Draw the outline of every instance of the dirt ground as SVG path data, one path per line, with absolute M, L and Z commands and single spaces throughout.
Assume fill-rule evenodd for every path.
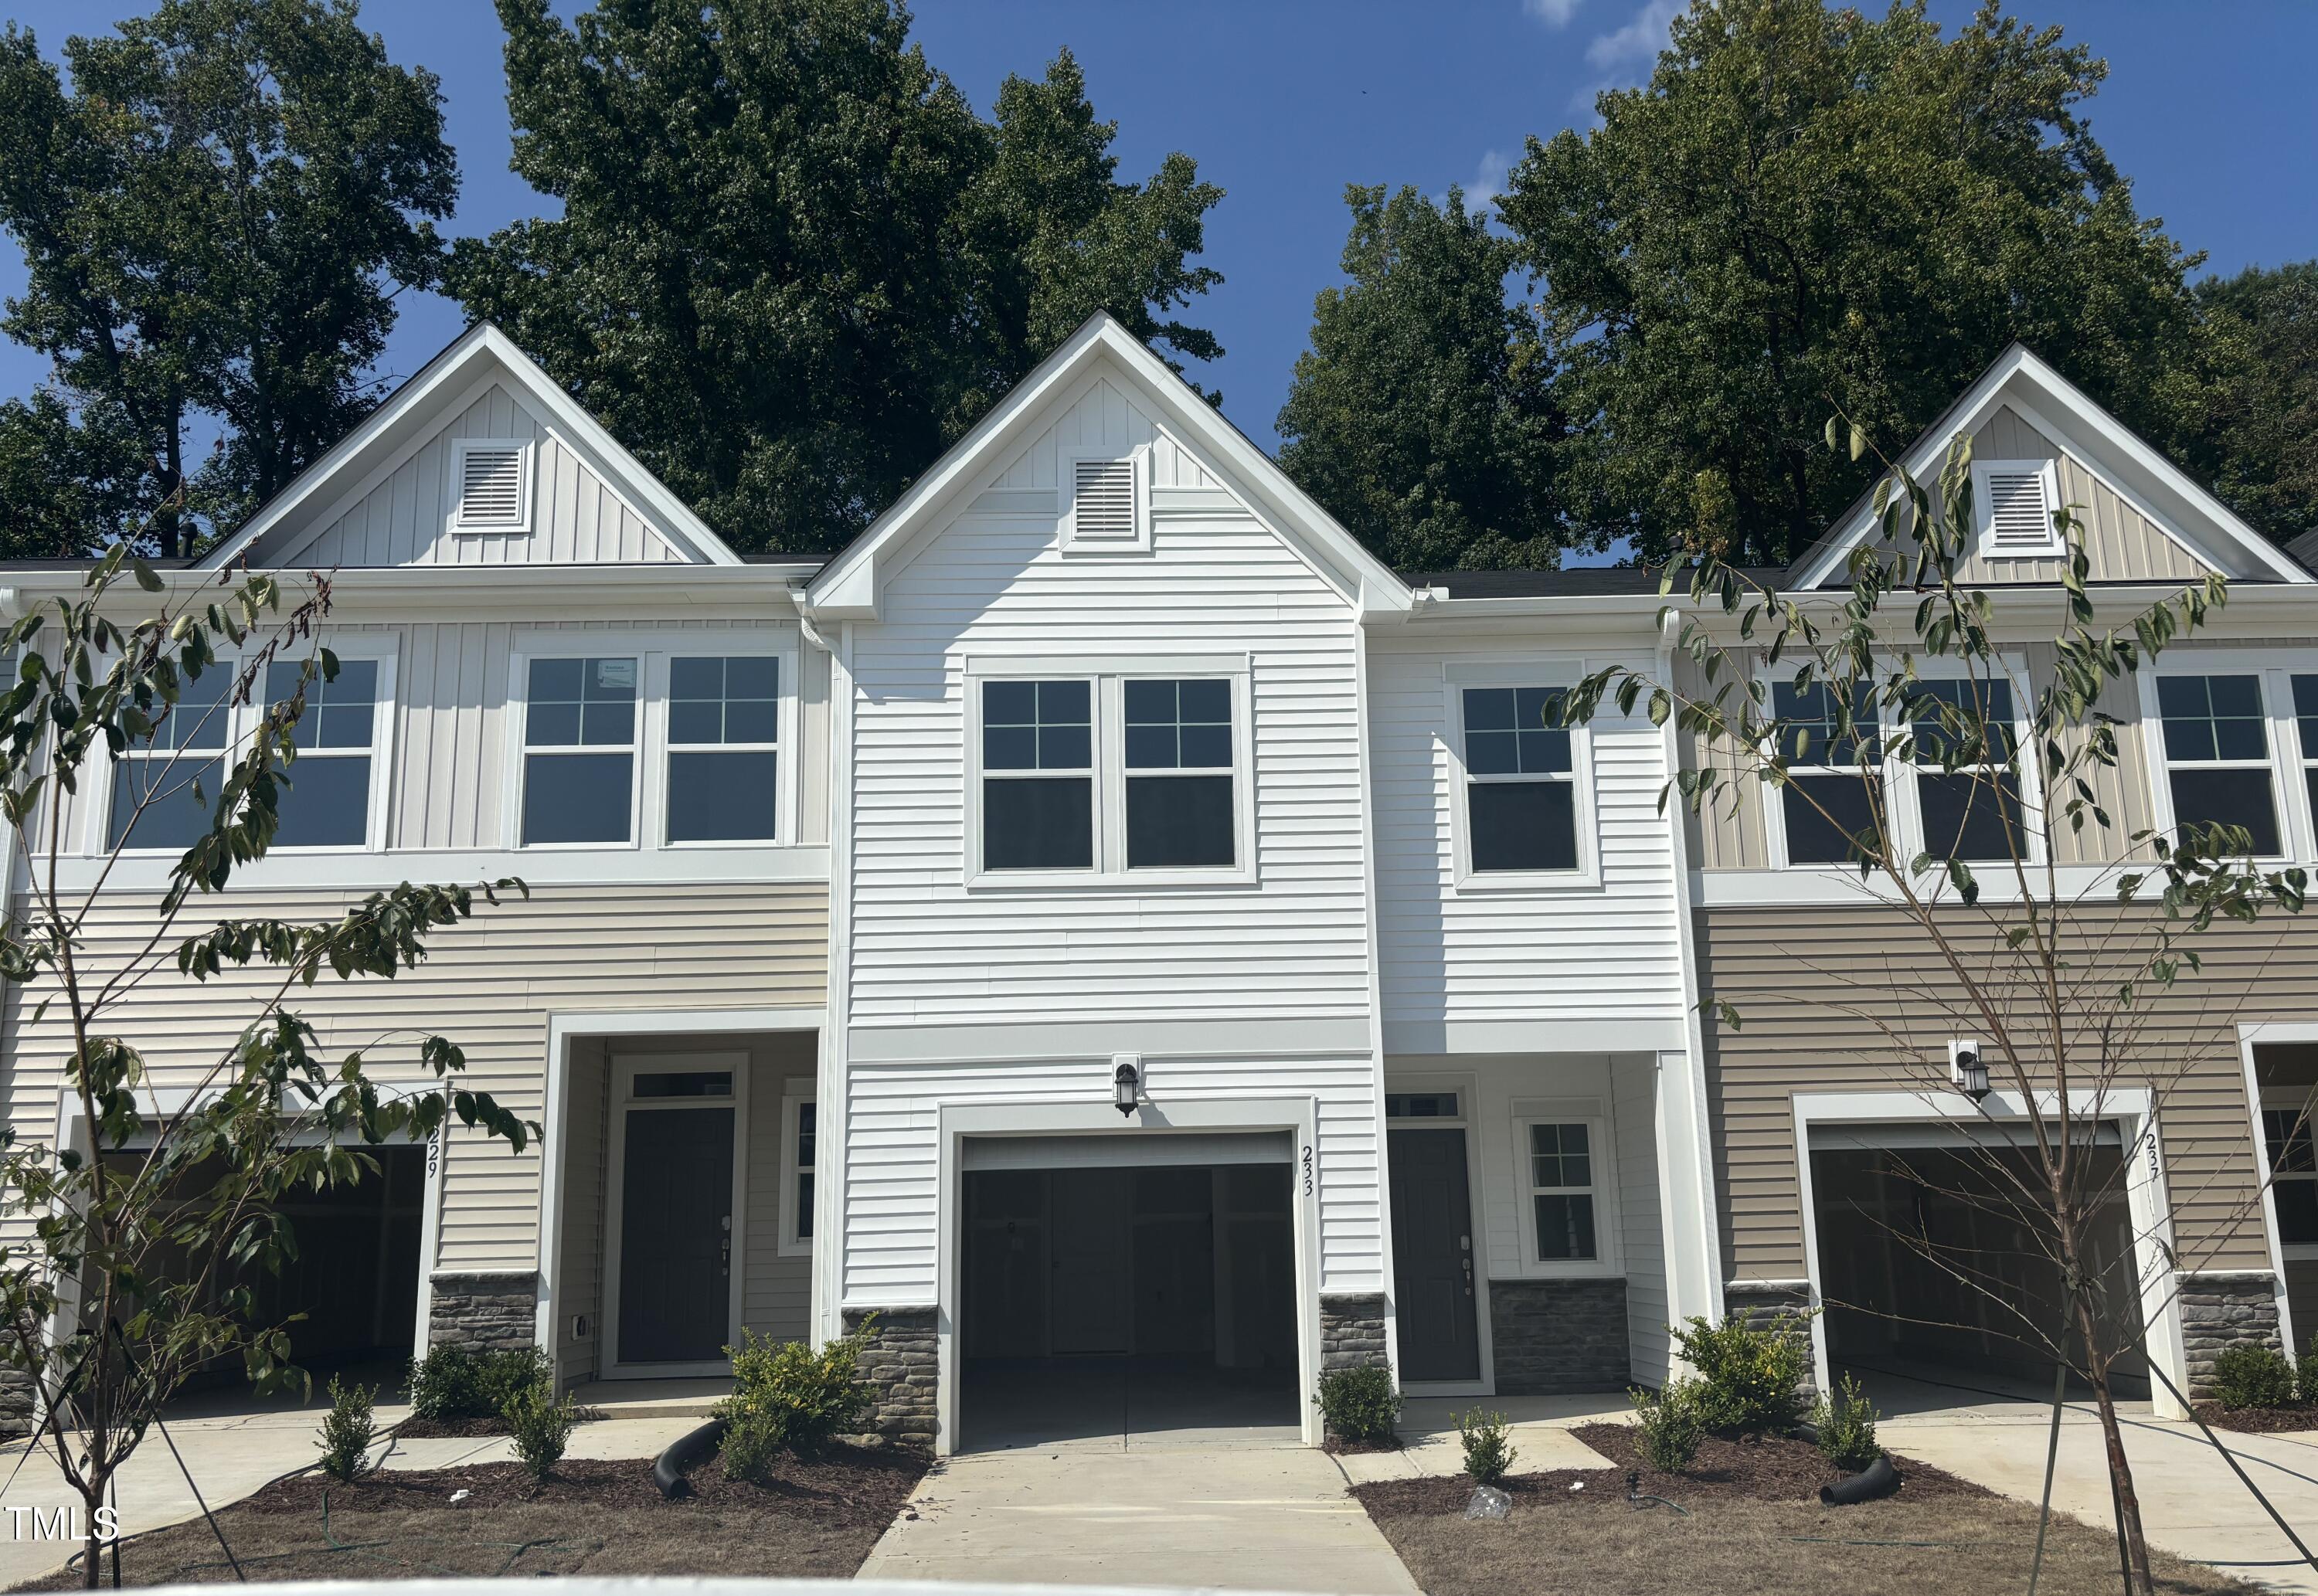
M 1505 1521 L 1468 1521 L 1461 1516 L 1471 1488 L 1463 1479 L 1390 1481 L 1353 1490 L 1427 1596 L 1502 1596 L 1511 1589 L 1576 1590 L 1592 1596 L 1661 1596 L 1668 1591 L 1712 1591 L 1721 1596 L 1916 1596 L 1926 1591 L 2025 1590 L 2035 1539 L 2036 1511 L 1936 1469 L 1895 1457 L 1906 1482 L 1896 1497 L 1846 1508 L 1821 1508 L 1815 1493 L 1837 1474 L 1807 1442 L 1773 1439 L 1752 1445 L 1710 1439 L 1691 1471 L 1674 1476 L 1642 1469 L 1640 1491 L 1676 1503 L 1637 1508 L 1625 1500 L 1625 1475 L 1595 1470 L 1529 1474 L 1507 1481 L 1514 1511 Z M 2116 1538 L 2108 1532 L 2056 1516 L 2049 1532 L 2039 1589 L 2054 1596 L 2112 1596 L 2120 1584 Z M 2179 1596 L 2250 1596 L 2254 1588 L 2217 1573 L 2157 1555 L 2158 1589 Z M 1627 1425 L 1581 1426 L 1574 1433 L 1624 1469 L 1638 1467 Z
M 373 1475 L 349 1486 L 313 1475 L 279 1483 L 217 1515 L 233 1554 L 251 1580 L 677 1574 L 704 1577 L 851 1576 L 910 1494 L 927 1466 L 924 1457 L 903 1449 L 837 1447 L 811 1464 L 786 1458 L 766 1487 L 725 1479 L 714 1460 L 693 1475 L 694 1498 L 666 1502 L 651 1482 L 649 1461 L 566 1461 L 546 1483 L 535 1483 L 516 1463 Z M 122 1543 L 122 1585 L 230 1582 L 236 1574 L 207 1524 L 199 1519 Z M 78 1589 L 82 1576 L 71 1569 L 16 1590 Z

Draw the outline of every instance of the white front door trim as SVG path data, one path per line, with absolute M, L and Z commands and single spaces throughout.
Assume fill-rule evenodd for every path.
M 624 1154 L 630 1115 L 698 1108 L 726 1108 L 733 1115 L 732 1179 L 726 1230 L 727 1324 L 724 1345 L 738 1345 L 742 1317 L 749 1110 L 749 1057 L 746 1052 L 678 1054 L 613 1051 L 607 1058 L 610 1083 L 606 1183 L 603 1303 L 598 1315 L 605 1376 L 637 1377 L 712 1375 L 728 1372 L 730 1362 L 724 1358 L 660 1362 L 623 1361 L 618 1345 L 624 1238 Z M 731 1075 L 730 1092 L 710 1096 L 641 1099 L 633 1091 L 637 1079 L 646 1073 L 679 1071 L 725 1071 Z

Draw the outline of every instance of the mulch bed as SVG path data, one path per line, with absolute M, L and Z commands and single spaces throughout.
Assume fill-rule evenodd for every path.
M 1711 1436 L 1703 1441 L 1691 1468 L 1679 1475 L 1664 1475 L 1645 1466 L 1635 1450 L 1633 1426 L 1615 1422 L 1572 1427 L 1572 1436 L 1613 1462 L 1619 1474 L 1599 1469 L 1541 1471 L 1509 1476 L 1502 1487 L 1520 1503 L 1568 1502 L 1573 1506 L 1626 1505 L 1625 1470 L 1640 1472 L 1640 1494 L 1664 1496 L 1685 1503 L 1713 1499 L 1816 1502 L 1819 1488 L 1843 1476 L 1813 1445 L 1799 1439 L 1771 1437 L 1742 1440 Z M 1472 1493 L 1471 1481 L 1460 1476 L 1382 1481 L 1355 1486 L 1352 1493 L 1374 1516 L 1462 1515 Z M 1894 1458 L 1904 1482 L 1900 1494 L 1911 1500 L 1992 1496 L 1991 1492 L 1927 1465 Z
M 1397 1435 L 1382 1439 L 1361 1439 L 1331 1435 L 1323 1441 L 1323 1450 L 1333 1455 L 1361 1455 L 1400 1451 L 1405 1444 Z
M 2242 1433 L 2261 1434 L 2318 1430 L 2318 1404 L 2302 1403 L 2283 1407 L 2229 1409 L 2214 1401 L 2195 1405 L 2196 1415 L 2212 1428 Z
M 469 1419 L 453 1420 L 409 1418 L 394 1428 L 399 1437 L 416 1439 L 445 1437 L 455 1438 L 485 1438 L 510 1434 L 509 1427 L 502 1416 L 491 1416 Z

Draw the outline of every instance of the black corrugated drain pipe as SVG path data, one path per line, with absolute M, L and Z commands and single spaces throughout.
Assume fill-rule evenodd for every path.
M 665 1500 L 674 1500 L 692 1494 L 686 1475 L 717 1450 L 727 1429 L 727 1421 L 719 1416 L 681 1436 L 661 1453 L 653 1464 L 652 1475 Z
M 1886 1456 L 1880 1456 L 1868 1467 L 1833 1484 L 1820 1487 L 1819 1496 L 1822 1504 L 1827 1506 L 1851 1505 L 1888 1496 L 1900 1489 L 1903 1480 Z

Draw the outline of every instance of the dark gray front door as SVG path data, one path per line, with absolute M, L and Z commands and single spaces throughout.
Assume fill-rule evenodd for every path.
M 1477 1301 L 1465 1134 L 1461 1129 L 1390 1129 L 1388 1144 L 1399 1375 L 1404 1381 L 1471 1381 L 1479 1376 Z
M 617 1358 L 622 1364 L 704 1361 L 717 1359 L 729 1339 L 733 1107 L 641 1108 L 627 1111 L 624 1154 Z

